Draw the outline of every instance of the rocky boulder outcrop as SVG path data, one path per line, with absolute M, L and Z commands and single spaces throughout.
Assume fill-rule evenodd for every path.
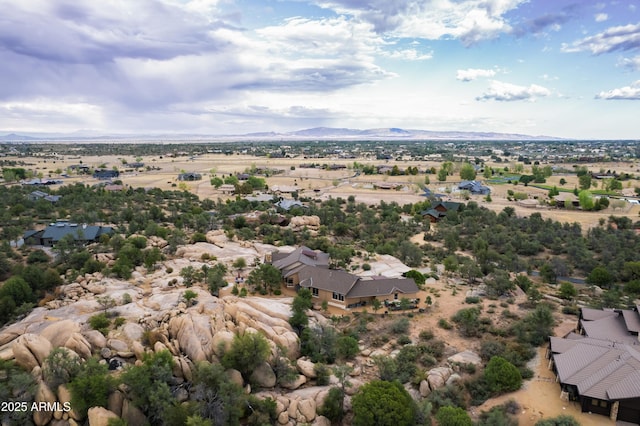
M 289 225 L 292 229 L 297 230 L 304 228 L 314 229 L 314 230 L 319 228 L 321 223 L 320 222 L 320 218 L 315 215 L 310 216 L 295 216 L 291 218 Z
M 271 388 L 275 386 L 277 381 L 276 375 L 271 367 L 267 362 L 263 362 L 255 368 L 250 377 L 250 382 L 255 383 L 256 386 L 264 388 Z
M 310 379 L 315 379 L 317 376 L 315 369 L 315 364 L 312 362 L 304 358 L 299 358 L 301 359 L 296 360 L 296 366 L 298 371 L 305 376 Z
M 451 356 L 447 359 L 449 363 L 456 364 L 472 364 L 478 366 L 482 364 L 481 357 L 476 353 L 470 350 L 466 350 Z
M 229 314 L 242 332 L 248 328 L 250 328 L 260 331 L 271 341 L 276 345 L 282 347 L 289 359 L 296 359 L 299 355 L 299 339 L 296 333 L 292 329 L 288 321 L 290 311 L 284 312 L 271 309 L 266 305 L 259 305 L 252 299 L 243 300 L 239 298 L 231 297 L 225 297 L 225 313 Z
M 432 369 L 428 371 L 427 376 L 427 381 L 431 390 L 434 390 L 441 387 L 445 385 L 447 381 L 453 372 L 452 368 L 446 367 L 438 367 Z
M 49 340 L 38 335 L 28 333 L 17 338 L 13 343 L 12 349 L 16 364 L 22 367 L 28 371 L 31 371 L 35 367 L 43 365 L 45 359 L 49 354 L 53 348 Z
M 170 337 L 177 340 L 180 347 L 184 352 L 193 362 L 206 361 L 211 361 L 214 353 L 213 339 L 214 333 L 211 326 L 211 320 L 209 316 L 190 312 L 184 315 L 171 318 L 168 329 Z
M 102 407 L 93 407 L 88 410 L 88 416 L 89 426 L 108 426 L 109 419 L 118 419 L 119 417 L 114 413 Z

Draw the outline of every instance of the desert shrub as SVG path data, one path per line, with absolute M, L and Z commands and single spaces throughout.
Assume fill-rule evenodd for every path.
M 573 416 L 567 415 L 561 415 L 553 418 L 543 419 L 535 423 L 535 426 L 580 426 L 580 424 Z
M 73 355 L 65 348 L 59 347 L 52 350 L 46 358 L 42 369 L 45 382 L 49 387 L 51 389 L 57 389 L 59 385 L 68 383 L 77 375 L 80 370 L 80 360 L 77 355 Z
M 319 386 L 325 386 L 329 384 L 331 371 L 325 364 L 321 363 L 315 363 L 314 366 L 314 371 L 316 375 L 316 384 Z
M 213 364 L 206 362 L 199 362 L 194 370 L 192 390 L 191 394 L 197 405 L 198 414 L 207 419 L 213 420 L 214 424 L 235 425 L 239 425 L 239 420 L 243 414 L 243 408 L 246 403 L 246 399 L 242 388 L 237 384 L 230 382 L 223 366 L 219 364 Z M 179 422 L 167 422 L 164 424 L 179 424 Z
M 311 361 L 315 362 L 334 363 L 336 358 L 336 343 L 338 336 L 335 330 L 332 326 L 327 325 L 325 326 L 319 326 L 304 328 L 300 337 L 301 346 L 300 348 L 303 355 L 310 357 Z
M 259 426 L 276 424 L 276 402 L 271 398 L 259 399 L 251 394 L 248 399 L 248 403 L 245 405 L 249 412 L 245 412 L 247 419 L 247 426 Z
M 469 380 L 464 384 L 471 398 L 469 403 L 474 406 L 478 406 L 481 405 L 490 398 L 491 398 L 493 394 L 490 389 L 488 384 L 484 376 L 480 374 L 480 376 Z
M 376 381 L 376 380 L 362 386 L 358 392 L 353 398 L 352 403 L 354 417 L 352 424 L 356 426 L 368 426 L 372 425 L 383 426 L 411 426 L 415 424 L 416 416 L 416 412 L 415 405 L 411 397 L 401 384 L 397 382 Z
M 497 340 L 482 340 L 480 349 L 479 354 L 484 361 L 488 361 L 494 356 L 499 356 L 503 355 L 506 349 L 506 346 L 504 342 Z
M 35 264 L 42 263 L 47 264 L 51 260 L 49 256 L 44 251 L 40 249 L 36 249 L 29 254 L 27 258 L 27 264 Z
M 128 293 L 124 293 L 122 296 L 122 304 L 127 304 L 132 303 L 132 298 L 130 294 Z
M 381 346 L 389 342 L 389 336 L 386 334 L 378 334 L 372 337 L 372 345 L 375 346 Z
M 479 308 L 475 307 L 471 308 L 462 309 L 457 312 L 451 318 L 453 322 L 457 324 L 461 334 L 466 337 L 473 337 L 478 336 L 481 332 L 481 328 L 479 327 L 480 317 L 479 319 L 480 312 Z
M 222 364 L 227 368 L 233 368 L 237 370 L 247 379 L 255 368 L 262 363 L 266 361 L 270 351 L 270 347 L 265 337 L 259 333 L 245 333 L 243 334 L 236 334 L 229 349 L 225 352 L 222 358 Z
M 518 369 L 520 373 L 523 380 L 525 380 L 533 378 L 534 374 L 534 371 L 529 368 L 525 366 L 526 367 L 519 367 Z
M 455 383 L 436 389 L 429 395 L 428 399 L 432 404 L 434 409 L 438 410 L 442 407 L 449 406 L 458 407 L 466 409 L 466 400 L 464 387 L 459 383 Z
M 398 344 L 403 345 L 407 345 L 411 343 L 413 343 L 412 342 L 409 336 L 405 334 L 401 334 L 403 335 L 398 336 L 397 341 Z
M 452 327 L 452 326 L 446 319 L 442 318 L 441 317 L 438 321 L 438 326 L 446 330 L 450 330 Z
M 440 359 L 444 354 L 445 345 L 444 341 L 437 339 L 433 339 L 433 340 L 419 344 L 418 347 L 422 353 L 428 354 L 438 359 Z
M 444 406 L 439 409 L 436 415 L 436 419 L 439 426 L 473 426 L 473 422 L 467 412 L 463 409 L 459 407 Z
M 38 387 L 36 380 L 30 373 L 25 371 L 13 362 L 0 359 L 0 392 L 0 401 L 4 402 L 9 401 L 20 403 L 26 403 L 29 408 L 35 397 Z M 16 425 L 31 425 L 33 421 L 33 412 L 30 410 L 14 410 L 2 412 L 2 420 L 3 424 Z
M 396 320 L 391 324 L 390 331 L 395 334 L 403 334 L 408 332 L 410 324 L 409 319 L 405 317 L 403 317 Z
M 430 340 L 434 338 L 434 334 L 432 330 L 422 330 L 419 334 L 419 339 L 423 341 L 427 341 Z
M 467 296 L 465 299 L 465 303 L 470 304 L 477 304 L 480 302 L 480 298 L 476 296 Z
M 105 313 L 101 313 L 90 317 L 89 320 L 89 324 L 92 329 L 100 331 L 104 335 L 106 336 L 111 322 Z
M 494 407 L 487 411 L 483 411 L 480 415 L 478 422 L 477 421 L 476 426 L 518 426 L 518 422 L 516 418 L 512 416 L 515 413 L 510 412 L 508 407 L 508 403 Z
M 484 377 L 492 393 L 497 394 L 514 391 L 520 388 L 522 384 L 522 377 L 518 368 L 502 357 L 495 356 L 491 358 L 484 371 Z
M 545 342 L 552 333 L 552 330 L 555 323 L 551 309 L 548 304 L 538 304 L 535 310 L 531 312 L 525 317 L 514 324 L 511 329 L 513 334 L 517 337 L 518 341 L 522 343 L 527 343 L 534 346 L 538 346 Z
M 69 383 L 69 387 L 72 397 L 71 402 L 74 410 L 81 415 L 84 416 L 89 408 L 96 406 L 106 407 L 109 393 L 114 389 L 115 383 L 108 370 L 108 366 L 99 362 L 97 358 L 90 358 L 81 365 L 76 377 Z
M 336 350 L 336 356 L 341 359 L 352 359 L 356 356 L 359 351 L 358 341 L 354 337 L 350 336 L 340 336 L 336 341 L 335 352 Z
M 168 383 L 172 380 L 173 356 L 167 350 L 151 354 L 145 354 L 141 365 L 137 365 L 127 368 L 121 376 L 122 382 L 129 387 L 130 392 L 132 396 L 134 405 L 143 411 L 149 420 L 151 424 L 162 424 L 163 415 L 165 407 L 169 406 L 172 399 L 171 390 Z
M 579 309 L 577 305 L 567 305 L 562 307 L 562 313 L 572 315 L 578 316 L 579 314 Z
M 124 324 L 125 324 L 126 320 L 125 318 L 121 317 L 116 317 L 114 321 L 114 327 L 118 328 Z
M 344 415 L 343 403 L 344 401 L 344 393 L 341 388 L 336 387 L 332 387 L 329 391 L 327 396 L 322 407 L 318 410 L 318 414 L 327 418 L 333 423 L 338 423 L 343 419 Z

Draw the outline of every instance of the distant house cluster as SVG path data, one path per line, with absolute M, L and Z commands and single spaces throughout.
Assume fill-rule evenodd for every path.
M 272 253 L 270 260 L 273 266 L 281 271 L 286 289 L 309 288 L 314 299 L 320 301 L 327 301 L 330 305 L 343 309 L 349 309 L 364 306 L 370 306 L 374 299 L 387 302 L 404 298 L 411 299 L 415 298 L 419 290 L 413 279 L 409 278 L 390 278 L 381 276 L 373 277 L 361 277 L 344 271 L 329 268 L 329 254 L 312 250 L 308 247 L 302 246 L 290 253 L 278 252 Z
M 602 310 L 582 308 L 577 329 L 563 338 L 551 337 L 548 355 L 550 366 L 554 371 L 561 386 L 562 397 L 579 403 L 583 412 L 590 412 L 607 416 L 612 420 L 640 424 L 640 305 L 633 309 L 608 309 Z
M 106 226 L 100 226 L 74 223 L 64 220 L 60 220 L 52 223 L 42 230 L 29 230 L 24 233 L 23 238 L 26 245 L 40 245 L 48 247 L 53 247 L 61 240 L 70 234 L 76 242 L 82 244 L 86 244 L 98 242 L 101 235 L 107 234 L 108 235 L 113 233 L 113 228 Z

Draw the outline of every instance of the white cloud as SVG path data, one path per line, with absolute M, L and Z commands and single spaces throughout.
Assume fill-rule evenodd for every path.
M 0 102 L 0 120 L 5 128 L 26 131 L 33 131 L 33 121 L 38 122 L 40 131 L 64 131 L 75 130 L 79 128 L 100 128 L 104 126 L 103 109 L 99 106 L 81 102 L 75 102 L 71 100 L 66 100 L 43 98 L 37 98 L 27 102 L 23 101 Z
M 465 70 L 457 70 L 456 79 L 461 81 L 468 82 L 482 77 L 483 78 L 493 77 L 497 74 L 494 70 L 488 69 L 477 69 L 469 68 Z
M 464 0 L 460 1 L 444 0 L 426 2 L 421 0 L 373 0 L 366 2 L 358 0 L 315 0 L 322 7 L 331 9 L 340 14 L 350 15 L 372 24 L 377 32 L 389 34 L 398 37 L 416 37 L 434 40 L 445 38 L 453 38 L 461 40 L 466 46 L 483 40 L 492 39 L 503 33 L 511 32 L 511 27 L 504 15 L 527 0 Z
M 595 96 L 597 100 L 598 99 L 611 100 L 640 100 L 640 80 L 637 80 L 630 85 L 606 91 L 601 92 Z
M 429 60 L 433 58 L 433 51 L 426 53 L 422 53 L 415 49 L 411 48 L 412 49 L 403 49 L 399 50 L 387 51 L 383 52 L 384 56 L 394 59 L 398 59 L 412 61 Z
M 640 71 L 640 55 L 637 56 L 629 58 L 623 58 L 619 60 L 618 65 L 624 67 L 628 68 L 633 71 Z
M 604 13 L 599 13 L 595 15 L 594 18 L 596 22 L 603 22 L 608 20 L 608 14 Z
M 476 100 L 481 101 L 493 100 L 500 101 L 519 101 L 523 100 L 534 101 L 536 98 L 549 96 L 551 93 L 547 88 L 533 84 L 529 86 L 521 86 L 494 80 L 493 80 L 490 85 L 489 89 L 481 96 L 477 97 Z
M 564 52 L 574 52 L 589 51 L 595 55 L 617 51 L 626 51 L 640 48 L 640 24 L 630 24 L 628 25 L 611 27 L 604 31 L 593 36 L 590 36 L 574 42 L 570 45 L 566 44 L 561 45 Z

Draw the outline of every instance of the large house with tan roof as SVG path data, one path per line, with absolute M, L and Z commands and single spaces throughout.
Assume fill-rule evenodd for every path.
M 640 424 L 640 305 L 631 310 L 609 309 L 602 310 L 582 308 L 576 332 L 570 333 L 563 338 L 551 337 L 548 355 L 551 360 L 550 365 L 553 369 L 561 386 L 562 397 L 579 402 L 583 412 L 591 412 L 607 416 L 614 420 Z
M 412 278 L 361 277 L 342 270 L 329 268 L 329 254 L 319 251 L 315 251 L 303 246 L 289 253 L 277 251 L 271 254 L 269 261 L 282 272 L 284 289 L 296 291 L 301 288 L 309 288 L 315 301 L 321 303 L 326 300 L 330 305 L 343 309 L 348 309 L 371 305 L 374 299 L 385 301 L 399 300 L 403 298 L 414 299 L 419 290 Z

